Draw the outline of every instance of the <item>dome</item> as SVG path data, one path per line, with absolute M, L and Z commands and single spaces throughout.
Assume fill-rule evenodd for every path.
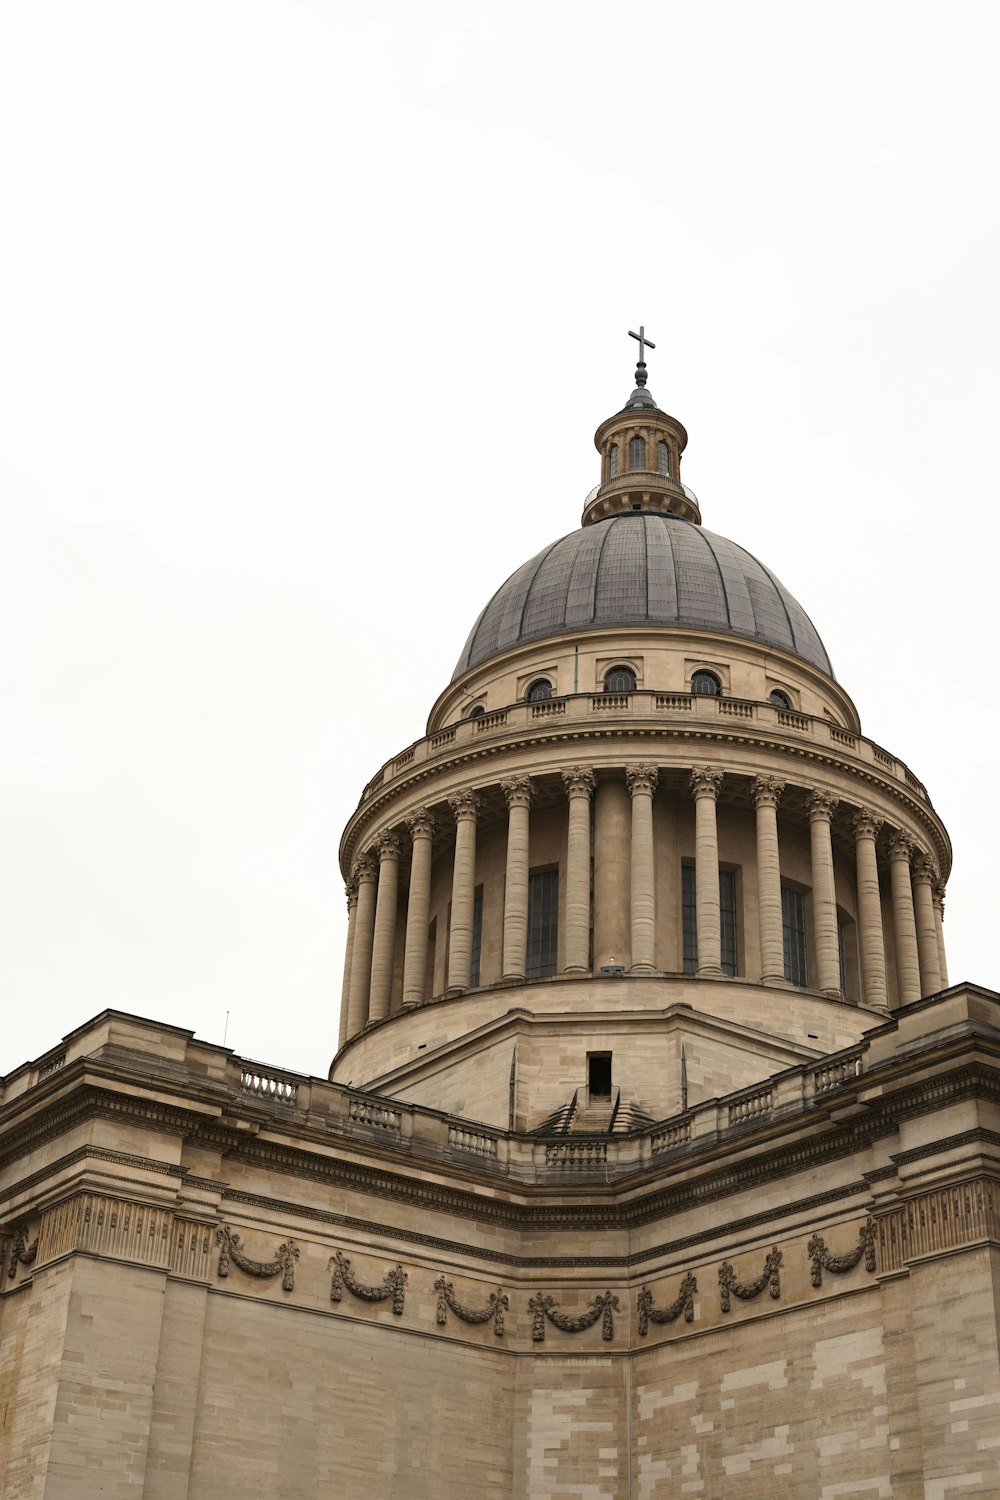
M 797 601 L 762 563 L 736 543 L 672 514 L 622 513 L 585 526 L 556 541 L 516 570 L 491 598 L 474 625 L 451 680 L 493 656 L 525 642 L 592 627 L 651 625 L 682 627 L 746 637 L 790 652 L 833 678 L 831 663 L 814 625 Z

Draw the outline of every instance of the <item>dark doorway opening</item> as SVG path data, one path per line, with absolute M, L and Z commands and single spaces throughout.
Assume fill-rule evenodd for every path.
M 587 1058 L 588 1064 L 588 1090 L 591 1098 L 610 1098 L 612 1086 L 612 1055 L 609 1051 L 602 1053 L 589 1053 Z

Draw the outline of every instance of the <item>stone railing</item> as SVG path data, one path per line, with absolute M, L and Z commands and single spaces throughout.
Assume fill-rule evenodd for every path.
M 429 762 L 442 755 L 460 753 L 486 738 L 501 740 L 506 734 L 519 739 L 532 731 L 543 736 L 555 718 L 561 735 L 576 728 L 587 734 L 595 723 L 614 719 L 616 728 L 633 723 L 637 728 L 666 727 L 673 721 L 683 722 L 688 734 L 703 725 L 707 735 L 719 721 L 739 721 L 778 738 L 807 741 L 813 750 L 825 747 L 839 757 L 846 755 L 898 783 L 925 803 L 929 801 L 925 788 L 904 763 L 870 741 L 822 717 L 807 715 L 766 702 L 709 695 L 638 690 L 626 693 L 580 693 L 540 701 L 520 702 L 460 721 L 418 741 L 385 764 L 365 788 L 360 805 L 393 782 L 418 772 Z
M 829 1103 L 837 1106 L 839 1089 L 848 1090 L 865 1076 L 868 1042 L 782 1072 L 724 1096 L 703 1101 L 640 1130 L 618 1134 L 516 1134 L 501 1127 L 234 1057 L 225 1049 L 175 1033 L 167 1040 L 173 1049 L 169 1082 L 163 1072 L 163 1038 L 152 1023 L 114 1013 L 74 1035 L 71 1048 L 56 1048 L 4 1079 L 6 1098 L 15 1098 L 57 1072 L 67 1061 L 101 1056 L 104 1046 L 127 1047 L 136 1082 L 147 1078 L 159 1088 L 186 1090 L 185 1067 L 190 1086 L 228 1104 L 228 1109 L 253 1111 L 263 1103 L 273 1108 L 271 1129 L 277 1132 L 307 1124 L 315 1136 L 361 1149 L 386 1145 L 426 1159 L 429 1169 L 443 1160 L 465 1161 L 470 1170 L 530 1182 L 541 1172 L 566 1172 L 596 1181 L 617 1180 L 652 1167 L 665 1153 L 709 1150 L 735 1131 L 744 1134 L 755 1125 L 788 1120 Z
M 298 1081 L 282 1075 L 262 1071 L 251 1064 L 243 1064 L 241 1068 L 240 1086 L 242 1093 L 285 1104 L 295 1104 L 298 1092 Z
M 813 1093 L 818 1095 L 840 1086 L 861 1075 L 863 1047 L 859 1046 L 827 1060 L 819 1066 L 813 1069 Z
M 348 1116 L 351 1123 L 369 1127 L 374 1130 L 397 1134 L 401 1133 L 401 1115 L 398 1108 L 365 1097 L 351 1096 L 349 1101 Z
M 666 1151 L 690 1144 L 692 1136 L 692 1125 L 689 1117 L 670 1124 L 654 1129 L 649 1136 L 650 1152 L 654 1156 Z
M 770 1082 L 743 1092 L 728 1104 L 728 1123 L 731 1127 L 758 1120 L 772 1111 L 773 1105 L 773 1089 Z
M 496 1159 L 498 1155 L 498 1137 L 481 1129 L 476 1129 L 464 1124 L 448 1124 L 448 1146 L 458 1151 L 469 1152 L 479 1156 Z

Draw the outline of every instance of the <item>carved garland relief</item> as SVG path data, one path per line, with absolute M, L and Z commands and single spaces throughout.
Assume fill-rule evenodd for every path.
M 504 1314 L 509 1308 L 509 1299 L 499 1286 L 491 1295 L 483 1308 L 473 1309 L 459 1302 L 455 1296 L 452 1282 L 441 1276 L 433 1283 L 438 1295 L 436 1322 L 445 1326 L 449 1309 L 463 1321 L 471 1325 L 484 1324 L 492 1319 L 494 1335 L 502 1338 L 504 1331 Z
M 231 1262 L 249 1276 L 261 1279 L 269 1279 L 281 1273 L 283 1290 L 290 1293 L 294 1288 L 294 1268 L 300 1253 L 291 1240 L 281 1244 L 275 1253 L 274 1259 L 268 1262 L 257 1261 L 245 1255 L 239 1235 L 224 1224 L 216 1232 L 216 1243 L 221 1247 L 218 1266 L 218 1274 L 221 1279 L 229 1276 Z
M 602 1319 L 602 1340 L 610 1342 L 614 1336 L 613 1311 L 621 1311 L 618 1297 L 609 1290 L 593 1299 L 587 1312 L 576 1316 L 571 1316 L 558 1311 L 558 1304 L 550 1295 L 539 1293 L 529 1299 L 528 1308 L 533 1314 L 532 1340 L 536 1342 L 545 1341 L 545 1318 L 563 1332 L 579 1332 L 593 1326 L 598 1320 Z
M 400 1316 L 404 1310 L 404 1298 L 407 1275 L 399 1264 L 387 1271 L 381 1285 L 370 1285 L 357 1280 L 352 1271 L 350 1259 L 338 1251 L 328 1260 L 328 1268 L 334 1268 L 331 1283 L 331 1301 L 340 1303 L 345 1288 L 355 1297 L 368 1302 L 378 1302 L 392 1298 L 392 1313 Z

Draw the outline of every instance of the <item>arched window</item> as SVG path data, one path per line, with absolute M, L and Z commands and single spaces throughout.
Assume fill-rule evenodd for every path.
M 618 472 L 618 448 L 617 444 L 613 444 L 609 451 L 609 478 L 613 478 L 617 476 Z
M 550 699 L 552 695 L 552 684 L 547 678 L 538 678 L 531 683 L 526 692 L 526 700 L 531 701 L 538 701 Z
M 783 690 L 775 689 L 769 693 L 769 702 L 780 709 L 791 709 L 792 705 L 789 697 Z
M 670 457 L 668 444 L 664 441 L 660 440 L 657 445 L 657 450 L 658 472 L 662 475 L 670 477 Z
M 722 690 L 720 681 L 716 675 L 709 671 L 702 670 L 694 673 L 691 682 L 691 691 L 695 694 L 711 695 L 716 696 L 720 695 Z
M 646 446 L 645 439 L 639 436 L 634 436 L 629 442 L 629 466 L 631 470 L 644 470 L 646 465 Z
M 637 685 L 636 676 L 633 670 L 626 666 L 619 665 L 612 668 L 606 673 L 604 681 L 605 692 L 622 693 L 634 691 Z
M 470 710 L 470 717 L 475 717 L 483 715 L 485 712 L 485 708 L 483 704 L 479 703 Z

